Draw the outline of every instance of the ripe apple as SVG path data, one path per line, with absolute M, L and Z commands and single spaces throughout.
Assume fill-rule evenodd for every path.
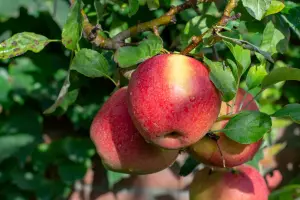
M 128 91 L 129 113 L 136 127 L 146 140 L 163 148 L 170 149 L 178 149 L 189 146 L 202 138 L 211 127 L 219 114 L 221 102 L 219 93 L 209 78 L 209 71 L 201 62 L 189 57 L 177 54 L 163 54 L 151 58 L 142 63 L 133 74 L 129 82 Z
M 263 177 L 260 174 L 256 169 L 250 166 L 246 165 L 242 165 L 235 168 L 236 171 L 232 171 L 228 169 L 219 169 L 211 172 L 209 168 L 205 168 L 197 172 L 190 186 L 190 200 L 231 200 L 235 199 L 250 200 L 268 200 L 269 191 Z
M 127 101 L 127 87 L 123 87 L 117 91 L 106 101 L 93 120 L 90 130 L 91 139 L 93 141 L 105 167 L 113 171 L 134 174 L 147 174 L 156 172 L 164 169 L 171 165 L 175 160 L 178 154 L 178 150 L 165 150 L 151 144 L 147 143 L 134 126 L 128 112 Z
M 240 165 L 252 159 L 261 146 L 262 139 L 257 142 L 250 144 L 241 144 L 234 141 L 229 138 L 222 132 L 214 133 L 220 137 L 217 142 L 208 137 L 203 138 L 195 144 L 189 147 L 188 151 L 194 158 L 203 163 L 208 165 L 220 167 L 224 167 L 224 163 L 226 167 L 232 167 Z M 220 115 L 225 115 L 233 111 L 233 113 L 238 113 L 241 104 L 244 98 L 242 109 L 247 110 L 258 110 L 258 107 L 253 100 L 246 108 L 245 106 L 252 100 L 253 96 L 250 94 L 246 94 L 246 91 L 240 88 L 237 93 L 235 106 L 232 101 L 228 103 L 234 107 L 229 106 L 223 101 L 221 107 Z M 227 124 L 228 120 L 222 120 L 224 121 L 217 122 L 213 125 L 212 130 L 221 130 Z M 217 145 L 218 142 L 220 149 L 220 151 Z

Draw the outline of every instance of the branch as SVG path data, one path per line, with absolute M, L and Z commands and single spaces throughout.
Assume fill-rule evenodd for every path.
M 183 4 L 173 7 L 166 13 L 162 16 L 156 19 L 133 26 L 126 30 L 121 32 L 112 38 L 106 38 L 98 34 L 99 29 L 91 24 L 88 19 L 86 15 L 82 10 L 83 19 L 84 17 L 83 24 L 83 34 L 86 39 L 94 45 L 101 48 L 115 50 L 125 45 L 124 40 L 128 38 L 136 35 L 139 33 L 147 31 L 152 30 L 156 31 L 159 26 L 167 25 L 171 23 L 176 23 L 175 15 L 189 8 L 195 7 L 196 4 L 199 3 L 213 2 L 215 0 L 187 0 Z M 70 0 L 72 6 L 76 0 Z
M 192 39 L 192 41 L 181 53 L 181 54 L 186 55 L 199 45 L 203 40 L 204 37 L 207 33 L 215 31 L 217 33 L 221 31 L 223 29 L 220 27 L 224 27 L 230 20 L 234 20 L 240 17 L 240 14 L 236 15 L 232 17 L 230 15 L 236 6 L 237 7 L 238 0 L 229 0 L 229 1 L 224 10 L 223 14 L 221 18 L 217 23 L 216 25 L 215 25 L 205 32 L 198 36 L 194 36 Z

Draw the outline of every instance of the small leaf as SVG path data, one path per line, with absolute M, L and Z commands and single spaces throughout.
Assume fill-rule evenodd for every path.
M 32 141 L 33 143 L 35 138 L 31 135 L 27 134 L 19 134 L 15 135 L 5 135 L 0 137 L 0 153 L 1 151 L 0 158 L 0 163 L 5 159 L 9 157 L 18 152 L 21 148 L 26 146 L 32 143 Z
M 266 132 L 270 130 L 272 126 L 272 122 L 270 116 L 264 113 L 263 113 L 256 111 L 243 111 L 231 118 L 223 130 L 223 131 L 226 135 L 226 136 L 235 141 L 242 144 L 250 144 L 256 142 L 261 139 Z
M 71 64 L 70 69 L 82 74 L 85 76 L 92 78 L 101 77 L 105 77 L 109 79 L 116 85 L 114 81 L 110 76 L 112 73 L 114 69 L 108 62 L 104 56 L 96 51 L 89 49 L 81 49 L 76 55 Z
M 261 20 L 270 6 L 272 0 L 242 0 L 243 5 L 247 10 L 249 14 L 253 17 L 258 20 Z
M 231 42 L 225 42 L 225 43 L 230 50 L 234 57 L 237 62 L 239 69 L 239 75 L 241 76 L 247 69 L 250 66 L 251 62 L 251 54 L 250 50 L 244 48 L 238 45 L 230 43 Z
M 266 88 L 272 85 L 282 81 L 291 80 L 300 81 L 300 69 L 294 68 L 283 67 L 281 68 L 277 68 L 273 70 L 266 76 L 264 78 L 262 82 L 262 88 Z
M 281 109 L 275 112 L 272 116 L 275 117 L 284 117 L 284 118 L 286 117 L 291 119 L 296 123 L 300 124 L 300 104 L 289 104 L 287 105 Z
M 267 74 L 268 74 L 265 68 L 266 66 L 266 64 L 264 63 L 260 63 L 259 65 L 255 65 L 251 67 L 247 75 L 246 80 L 246 84 L 249 90 L 253 89 L 254 88 L 259 86 L 262 82 L 262 81 Z
M 281 53 L 285 53 L 288 47 L 288 43 L 290 36 L 290 32 L 288 28 L 288 25 L 284 22 L 285 21 L 277 16 L 274 16 L 274 20 L 269 21 L 266 26 L 263 33 L 263 37 L 261 45 L 261 49 L 268 52 L 272 54 L 272 55 L 278 52 Z
M 256 168 L 258 171 L 259 169 L 259 164 L 260 160 L 262 160 L 264 158 L 263 149 L 259 149 L 258 151 L 251 160 L 247 162 L 247 164 L 252 166 Z
M 5 59 L 21 55 L 28 51 L 32 51 L 36 53 L 40 52 L 50 41 L 47 37 L 33 33 L 29 32 L 21 32 L 23 33 L 18 33 L 14 35 L 10 38 L 0 44 L 0 59 Z
M 280 2 L 282 1 L 276 0 L 272 0 L 270 6 L 266 12 L 264 16 L 265 17 L 269 15 L 271 15 L 279 12 L 285 7 L 284 3 Z
M 160 3 L 159 0 L 147 0 L 147 4 L 149 9 L 151 10 L 155 10 L 159 8 L 160 7 Z
M 117 183 L 121 180 L 125 178 L 127 178 L 131 175 L 128 174 L 115 172 L 108 170 L 107 171 L 107 176 L 110 190 L 111 189 L 112 189 L 116 183 Z
M 142 41 L 139 45 L 135 47 L 131 46 L 126 47 L 122 47 L 117 50 L 114 56 L 114 60 L 118 63 L 121 68 L 126 68 L 135 65 L 148 59 L 158 54 L 163 48 L 163 43 L 161 38 L 157 36 L 153 35 L 149 35 L 147 39 Z
M 76 0 L 74 4 L 71 8 L 69 13 L 68 16 L 66 23 L 63 28 L 62 35 L 62 42 L 66 48 L 71 49 L 69 50 L 74 50 L 77 48 L 77 44 L 81 38 L 82 32 L 83 18 L 81 14 L 82 1 L 80 0 Z
M 130 17 L 136 14 L 139 8 L 139 0 L 129 0 L 129 15 L 128 13 L 129 17 Z
M 97 13 L 97 22 L 102 21 L 105 11 L 105 7 L 101 1 L 102 0 L 94 0 L 94 6 Z
M 193 171 L 199 164 L 199 162 L 192 157 L 190 155 L 186 160 L 184 164 L 180 169 L 179 175 L 182 176 L 186 176 L 193 172 Z
M 218 62 L 212 61 L 205 57 L 204 56 L 204 61 L 208 66 L 210 70 L 210 78 L 216 87 L 220 91 L 222 95 L 223 101 L 227 102 L 234 98 L 237 88 L 237 84 L 235 79 L 232 73 L 230 68 L 225 66 L 220 62 Z

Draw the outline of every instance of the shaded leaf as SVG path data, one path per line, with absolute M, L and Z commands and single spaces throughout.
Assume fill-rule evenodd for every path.
M 47 37 L 37 34 L 29 32 L 21 32 L 23 33 L 18 33 L 14 35 L 10 38 L 1 43 L 0 44 L 0 59 L 5 59 L 21 55 L 28 51 L 32 51 L 36 53 L 40 52 L 50 41 Z
M 34 142 L 35 138 L 31 135 L 27 134 L 17 134 L 15 135 L 9 135 L 1 136 L 0 139 L 0 152 L 1 150 L 0 158 L 0 162 L 18 152 L 21 148 L 26 146 Z
M 272 126 L 272 122 L 270 116 L 264 113 L 263 113 L 256 111 L 242 111 L 229 120 L 225 127 L 222 131 L 226 134 L 226 136 L 235 141 L 242 144 L 250 144 L 256 142 L 261 139 L 266 132 L 270 130 Z
M 300 81 L 300 69 L 295 68 L 281 67 L 282 68 L 277 68 L 273 70 L 266 76 L 264 78 L 262 82 L 262 88 L 266 88 L 272 85 L 282 81 L 291 80 Z
M 282 16 L 286 22 L 287 22 L 289 26 L 296 34 L 300 39 L 300 6 L 296 6 L 294 7 L 288 8 L 286 7 L 283 11 L 284 14 Z
M 243 5 L 247 10 L 249 14 L 253 17 L 258 20 L 261 20 L 270 6 L 272 0 L 242 0 Z
M 131 46 L 126 47 L 122 47 L 117 50 L 114 56 L 115 61 L 118 63 L 121 68 L 126 68 L 135 65 L 148 59 L 158 54 L 163 48 L 163 43 L 161 38 L 157 36 L 153 35 L 149 35 L 147 39 L 143 40 L 139 45 L 135 47 Z
M 186 160 L 184 164 L 180 169 L 179 175 L 182 176 L 186 176 L 193 172 L 193 171 L 199 164 L 199 162 L 192 157 L 190 155 Z
M 149 9 L 152 10 L 158 9 L 160 7 L 160 3 L 159 0 L 147 0 L 147 4 Z
M 247 75 L 246 80 L 246 84 L 249 90 L 253 89 L 254 88 L 259 86 L 262 82 L 265 76 L 268 74 L 265 68 L 266 68 L 266 64 L 264 63 L 260 63 L 259 65 L 255 65 L 251 67 Z
M 284 118 L 286 117 L 291 119 L 296 123 L 300 124 L 300 104 L 289 104 L 285 106 L 281 109 L 275 112 L 272 116 L 275 117 L 284 117 Z
M 216 87 L 220 91 L 222 95 L 223 101 L 227 102 L 234 98 L 237 88 L 237 84 L 235 79 L 232 73 L 230 68 L 223 65 L 222 62 L 218 62 L 212 61 L 205 57 L 204 56 L 204 61 L 208 66 L 210 70 L 210 78 Z
M 139 8 L 139 1 L 137 0 L 129 0 L 129 15 L 128 13 L 129 17 L 130 17 L 136 14 Z
M 66 48 L 71 49 L 69 50 L 74 50 L 77 48 L 77 44 L 79 41 L 81 37 L 82 33 L 83 18 L 81 14 L 82 1 L 80 0 L 76 0 L 74 4 L 72 6 L 68 15 L 68 17 L 66 23 L 63 28 L 62 33 L 62 42 Z
M 75 181 L 80 180 L 83 178 L 86 173 L 87 169 L 87 168 L 84 163 L 78 163 L 66 162 L 68 163 L 63 163 L 59 165 L 58 170 L 59 175 L 63 182 L 70 185 L 74 183 Z

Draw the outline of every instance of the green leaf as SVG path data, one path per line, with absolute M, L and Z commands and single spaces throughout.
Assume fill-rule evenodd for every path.
M 105 7 L 102 2 L 101 0 L 94 0 L 94 6 L 97 13 L 97 22 L 102 21 L 103 19 L 103 18 L 105 11 Z
M 230 68 L 223 65 L 222 62 L 218 62 L 212 61 L 205 57 L 204 56 L 204 61 L 208 66 L 210 70 L 210 78 L 216 87 L 220 91 L 222 95 L 223 101 L 227 102 L 234 98 L 235 95 L 237 90 L 237 84 L 235 79 L 232 73 Z
M 153 35 L 149 35 L 147 39 L 143 40 L 139 45 L 135 47 L 131 46 L 126 47 L 122 47 L 117 50 L 114 56 L 114 60 L 118 63 L 121 68 L 126 68 L 135 65 L 148 59 L 158 54 L 163 48 L 163 43 L 161 38 L 157 36 Z
M 276 0 L 272 0 L 271 3 L 270 7 L 269 7 L 264 16 L 265 17 L 269 15 L 275 14 L 279 12 L 285 7 L 284 3 L 280 2 L 282 1 Z
M 274 16 L 274 20 L 269 21 L 266 26 L 263 33 L 263 37 L 261 45 L 261 49 L 268 52 L 272 54 L 272 55 L 278 52 L 280 53 L 284 53 L 287 51 L 289 38 L 290 38 L 290 32 L 288 28 L 288 25 L 284 22 L 285 21 L 277 16 Z
M 256 142 L 261 139 L 266 132 L 270 130 L 272 126 L 272 122 L 270 116 L 264 113 L 263 113 L 256 111 L 242 111 L 229 120 L 225 127 L 222 131 L 226 134 L 226 136 L 235 141 L 242 144 L 250 144 Z
M 108 170 L 107 171 L 107 175 L 109 187 L 111 190 L 117 182 L 118 183 L 121 180 L 125 178 L 127 178 L 131 175 L 128 174 L 115 172 Z
M 36 53 L 40 52 L 50 41 L 47 37 L 33 33 L 29 32 L 21 32 L 23 33 L 18 33 L 14 35 L 10 38 L 0 44 L 0 59 L 5 59 L 21 55 L 28 51 L 32 51 Z
M 300 37 L 300 6 L 296 6 L 298 7 L 287 8 L 283 10 L 284 12 L 284 14 L 282 16 L 284 19 L 288 24 L 291 29 L 295 32 L 299 39 Z
M 66 163 L 61 163 L 58 168 L 58 171 L 59 175 L 63 182 L 70 185 L 74 183 L 75 181 L 80 180 L 83 178 L 87 171 L 87 168 L 84 163 L 78 163 L 68 162 Z
M 298 191 L 300 190 L 300 185 L 288 185 L 274 191 L 270 194 L 268 199 L 271 200 L 293 200 L 297 199 L 300 195 Z
M 180 169 L 179 175 L 182 176 L 186 176 L 193 172 L 193 171 L 199 164 L 199 162 L 192 157 L 190 155 L 186 160 L 184 164 Z
M 62 42 L 66 48 L 70 49 L 71 50 L 75 50 L 77 47 L 77 43 L 78 43 L 80 39 L 82 34 L 83 18 L 81 14 L 82 2 L 81 0 L 76 0 L 74 4 L 71 8 L 69 13 L 68 16 L 66 23 L 63 28 L 62 33 Z
M 137 0 L 129 0 L 129 15 L 128 13 L 129 17 L 130 17 L 136 14 L 139 8 L 139 1 Z
M 15 135 L 5 135 L 0 137 L 0 152 L 1 150 L 0 158 L 0 162 L 18 152 L 21 148 L 26 146 L 34 142 L 35 138 L 31 135 L 27 134 L 19 134 Z
M 70 69 L 74 70 L 83 75 L 92 78 L 101 77 L 105 77 L 109 79 L 116 85 L 114 81 L 110 76 L 113 72 L 114 69 L 112 65 L 110 65 L 104 56 L 96 51 L 89 49 L 81 49 L 76 55 L 71 64 Z
M 289 80 L 300 81 L 300 69 L 295 68 L 281 67 L 282 68 L 277 68 L 273 70 L 266 76 L 264 78 L 262 82 L 262 88 L 266 88 L 270 86 L 279 82 Z
M 64 103 L 65 103 L 64 108 L 65 111 L 69 105 L 75 102 L 79 93 L 79 89 L 75 89 L 71 91 L 69 91 L 70 85 L 71 87 L 70 77 L 70 73 L 68 73 L 68 74 L 58 95 L 58 96 L 53 104 L 42 113 L 45 114 L 50 114 L 56 111 L 56 109 Z
M 247 10 L 249 14 L 253 17 L 258 20 L 261 20 L 270 6 L 272 0 L 242 0 L 243 5 Z
M 10 92 L 12 87 L 11 86 L 10 81 L 9 83 L 9 78 L 10 78 L 6 70 L 0 68 L 0 89 L 1 87 L 0 94 L 0 104 L 4 104 L 2 103 L 8 102 L 9 98 L 8 100 L 9 91 Z
M 250 50 L 244 48 L 236 44 L 232 44 L 234 43 L 224 41 L 224 42 L 230 50 L 234 57 L 237 62 L 239 71 L 239 76 L 241 76 L 247 69 L 250 66 L 251 62 L 251 54 Z
M 287 105 L 281 109 L 275 112 L 272 116 L 275 117 L 281 117 L 286 118 L 286 117 L 291 119 L 292 120 L 296 123 L 300 124 L 300 104 L 289 104 Z
M 147 4 L 149 9 L 151 10 L 155 10 L 159 8 L 160 7 L 160 3 L 159 0 L 147 0 Z
M 249 90 L 253 89 L 254 88 L 259 86 L 262 82 L 265 76 L 268 74 L 266 70 L 266 63 L 260 63 L 259 65 L 255 65 L 251 67 L 247 75 L 246 80 L 246 84 Z

